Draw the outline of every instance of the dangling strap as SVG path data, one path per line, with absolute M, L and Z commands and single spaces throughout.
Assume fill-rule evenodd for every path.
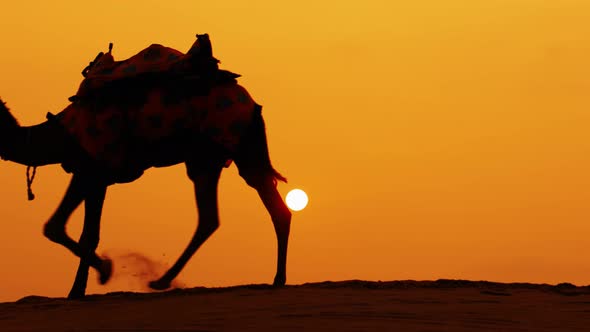
M 28 200 L 30 201 L 34 200 L 35 196 L 32 191 L 31 187 L 35 176 L 36 174 L 36 166 L 33 167 L 33 171 L 31 176 L 30 174 L 30 170 L 31 166 L 27 166 L 26 174 L 27 178 L 27 188 Z

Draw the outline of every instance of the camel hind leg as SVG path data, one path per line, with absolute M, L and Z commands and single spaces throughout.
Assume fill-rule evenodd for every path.
M 288 240 L 290 231 L 291 213 L 285 204 L 276 187 L 276 181 L 273 176 L 256 176 L 250 177 L 244 176 L 247 183 L 256 190 L 271 218 L 275 231 L 277 239 L 277 268 L 273 283 L 274 286 L 284 286 L 286 282 L 286 267 Z
M 275 286 L 283 286 L 286 282 L 286 265 L 288 241 L 292 214 L 281 197 L 276 187 L 278 181 L 286 182 L 286 179 L 273 168 L 270 160 L 266 135 L 265 124 L 261 112 L 261 106 L 256 105 L 252 122 L 241 143 L 234 159 L 240 175 L 246 181 L 248 185 L 254 188 L 257 192 L 269 214 L 273 223 L 278 243 L 277 248 L 277 269 L 273 284 Z

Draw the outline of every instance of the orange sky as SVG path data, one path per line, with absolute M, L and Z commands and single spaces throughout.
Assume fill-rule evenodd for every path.
M 291 181 L 278 187 L 283 194 L 298 186 L 310 194 L 310 206 L 294 214 L 288 259 L 288 283 L 351 279 L 387 280 L 452 278 L 590 284 L 590 115 L 588 93 L 590 86 L 590 3 L 583 1 L 542 2 L 531 0 L 477 1 L 462 0 L 397 2 L 370 0 L 347 4 L 340 1 L 298 1 L 296 6 L 267 0 L 213 2 L 107 1 L 89 4 L 71 1 L 5 3 L 0 28 L 0 95 L 24 126 L 43 121 L 46 113 L 62 110 L 82 79 L 80 70 L 112 41 L 116 60 L 127 58 L 154 42 L 186 51 L 197 33 L 209 33 L 222 67 L 244 75 L 240 81 L 264 109 L 273 164 Z M 0 236 L 0 301 L 12 301 L 27 295 L 66 296 L 78 262 L 68 251 L 44 239 L 41 227 L 59 203 L 69 178 L 58 165 L 40 168 L 33 188 L 38 198 L 31 203 L 26 200 L 25 166 L 4 162 L 0 166 L 2 232 Z M 183 166 L 151 170 L 135 183 L 110 187 L 105 206 L 99 251 L 136 251 L 170 265 L 187 244 L 197 223 L 192 188 Z M 196 255 L 178 278 L 187 286 L 220 286 L 251 283 L 270 283 L 274 275 L 276 241 L 271 223 L 255 192 L 244 184 L 233 165 L 224 172 L 219 189 L 221 227 Z M 100 287 L 91 274 L 89 293 L 138 289 L 130 280 Z M 82 208 L 71 219 L 68 230 L 76 238 L 80 232 Z

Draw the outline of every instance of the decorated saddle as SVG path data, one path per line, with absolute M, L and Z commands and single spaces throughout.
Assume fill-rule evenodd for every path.
M 211 82 L 235 79 L 241 75 L 218 69 L 219 60 L 213 57 L 211 44 L 208 34 L 198 34 L 196 40 L 186 54 L 174 49 L 154 43 L 127 60 L 115 61 L 112 52 L 113 44 L 109 43 L 109 49 L 107 53 L 100 52 L 96 57 L 82 72 L 84 78 L 75 96 L 70 97 L 70 102 L 78 99 L 99 94 L 106 88 L 119 84 L 135 84 L 137 80 L 170 80 L 187 79 Z

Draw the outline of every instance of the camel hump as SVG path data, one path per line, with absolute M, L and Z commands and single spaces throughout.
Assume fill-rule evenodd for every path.
M 184 76 L 189 77 L 199 77 L 214 76 L 218 71 L 219 60 L 213 57 L 211 43 L 208 34 L 198 35 L 196 40 L 186 54 L 175 49 L 158 44 L 152 44 L 128 59 L 116 61 L 112 54 L 112 42 L 107 53 L 100 52 L 96 57 L 82 72 L 84 78 L 76 95 L 70 98 L 71 101 L 90 95 L 113 83 L 124 80 L 129 81 L 133 79 L 174 77 Z

